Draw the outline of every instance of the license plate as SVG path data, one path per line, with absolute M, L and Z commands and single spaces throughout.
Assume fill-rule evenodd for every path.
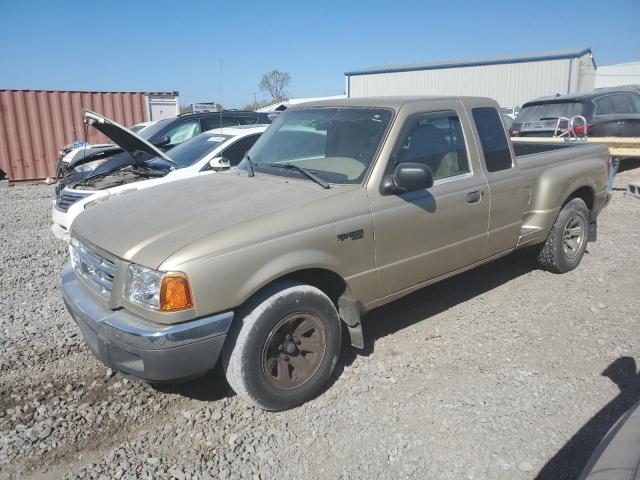
M 532 121 L 524 124 L 521 130 L 543 130 L 554 129 L 556 122 L 542 121 Z

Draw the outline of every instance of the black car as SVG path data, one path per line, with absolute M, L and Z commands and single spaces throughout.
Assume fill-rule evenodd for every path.
M 568 120 L 574 119 L 574 130 L 577 136 L 610 137 L 640 137 L 640 92 L 634 89 L 610 88 L 575 94 L 540 98 L 524 104 L 514 121 L 509 130 L 512 136 L 536 136 L 540 137 L 558 135 L 568 130 Z M 584 117 L 584 121 L 577 117 Z
M 185 141 L 202 132 L 218 128 L 233 126 L 271 123 L 268 113 L 229 110 L 220 112 L 187 113 L 174 117 L 160 120 L 139 132 L 139 136 L 163 151 L 167 151 Z M 108 161 L 101 163 L 92 173 L 96 174 L 105 173 L 116 170 L 130 162 L 130 156 L 120 148 L 113 146 L 89 149 L 84 152 L 80 150 L 67 166 L 63 165 L 60 157 L 56 166 L 57 177 L 60 179 L 75 169 L 94 160 L 108 158 Z M 65 184 L 64 179 L 59 184 L 60 189 Z

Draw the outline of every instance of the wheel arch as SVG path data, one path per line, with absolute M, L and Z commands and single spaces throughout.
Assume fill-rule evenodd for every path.
M 590 213 L 593 209 L 595 200 L 595 193 L 594 188 L 588 185 L 584 185 L 574 190 L 566 199 L 563 203 L 563 206 L 572 200 L 576 198 L 582 199 L 585 203 Z
M 243 304 L 260 295 L 266 290 L 271 288 L 276 284 L 291 281 L 302 283 L 315 287 L 327 295 L 336 307 L 340 318 L 348 328 L 352 345 L 364 349 L 364 343 L 360 320 L 364 310 L 361 304 L 357 301 L 347 280 L 332 268 L 326 265 L 308 264 L 290 268 L 278 275 L 263 279 L 252 288 L 245 297 Z

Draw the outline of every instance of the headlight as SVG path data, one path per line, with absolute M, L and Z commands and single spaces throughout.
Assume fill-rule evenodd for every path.
M 83 164 L 80 165 L 74 168 L 74 172 L 75 171 L 79 173 L 84 173 L 93 171 L 99 167 L 101 165 L 106 162 L 106 159 L 99 159 L 101 160 L 96 160 Z
M 87 209 L 96 205 L 103 202 L 103 201 L 108 200 L 111 195 L 103 195 L 96 199 L 89 202 L 85 204 L 83 208 Z
M 78 251 L 79 245 L 79 241 L 72 237 L 69 240 L 69 245 L 68 245 L 71 264 L 73 269 L 76 270 L 80 264 L 80 260 Z
M 125 290 L 125 296 L 129 301 L 155 310 L 166 311 L 174 311 L 192 308 L 193 304 L 190 285 L 187 276 L 180 272 L 162 272 L 149 269 L 132 263 L 128 268 Z

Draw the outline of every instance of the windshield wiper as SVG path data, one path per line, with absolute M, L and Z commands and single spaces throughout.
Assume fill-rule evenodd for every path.
M 303 174 L 321 186 L 325 189 L 330 189 L 331 185 L 310 171 L 306 169 L 295 164 L 289 163 L 272 163 L 268 166 L 279 168 L 287 169 L 291 170 L 295 170 Z
M 254 168 L 254 164 L 249 155 L 247 153 L 244 158 L 245 159 L 247 160 L 249 166 L 248 175 L 250 177 L 256 176 L 255 175 Z

